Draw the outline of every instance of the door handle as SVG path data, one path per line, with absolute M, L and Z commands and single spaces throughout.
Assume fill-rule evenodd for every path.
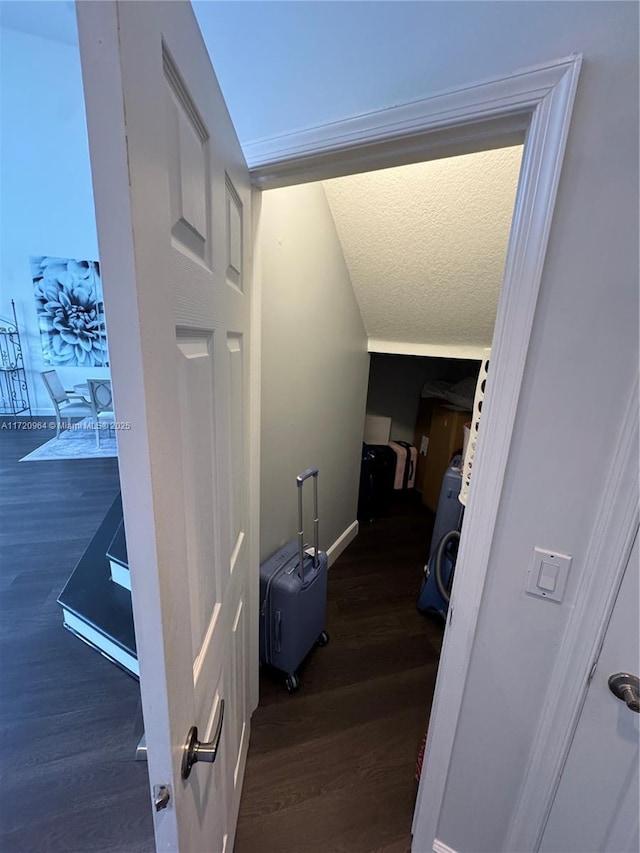
M 181 765 L 181 776 L 184 781 L 189 777 L 192 768 L 195 763 L 200 762 L 213 763 L 216 759 L 221 737 L 224 714 L 225 700 L 221 699 L 218 720 L 213 738 L 210 742 L 200 742 L 198 739 L 198 729 L 194 726 L 190 729 L 184 746 Z
M 640 713 L 640 682 L 637 676 L 622 672 L 611 675 L 608 681 L 608 685 L 612 693 L 618 698 L 625 702 L 628 708 L 636 713 Z

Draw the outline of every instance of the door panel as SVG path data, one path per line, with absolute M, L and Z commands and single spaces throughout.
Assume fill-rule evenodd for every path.
M 229 333 L 227 339 L 229 370 L 230 421 L 229 425 L 231 438 L 230 449 L 230 468 L 231 478 L 229 484 L 230 507 L 231 511 L 232 554 L 230 564 L 230 571 L 233 572 L 242 551 L 245 523 L 245 491 L 242 486 L 242 476 L 244 469 L 244 449 L 242 437 L 244 432 L 244 422 L 243 403 L 245 396 L 244 388 L 243 339 L 241 334 Z
M 211 351 L 212 335 L 193 330 L 181 330 L 176 334 L 179 364 L 179 402 L 184 484 L 184 511 L 187 543 L 187 557 L 186 564 L 190 594 L 192 647 L 194 658 L 194 676 L 197 682 L 200 670 L 200 657 L 205 647 L 210 625 L 218 612 L 222 582 L 218 543 L 215 470 L 214 464 L 204 465 L 204 460 L 215 458 L 215 415 L 213 358 Z
M 240 198 L 231 180 L 227 174 L 226 179 L 227 207 L 227 282 L 242 292 L 243 288 L 242 276 L 243 228 L 243 210 Z
M 171 785 L 170 807 L 154 814 L 157 849 L 191 851 L 232 849 L 249 735 L 249 699 L 257 665 L 257 649 L 250 627 L 256 615 L 257 550 L 248 510 L 249 459 L 258 460 L 249 432 L 251 190 L 247 168 L 189 3 L 184 2 L 107 2 L 79 4 L 78 15 L 95 194 L 117 420 L 132 422 L 132 431 L 119 436 L 119 456 L 151 786 Z M 196 724 L 201 742 L 213 737 L 225 701 L 220 750 L 214 764 L 195 763 L 187 780 L 181 780 L 180 767 L 187 731 Z
M 163 44 L 163 65 L 167 86 L 167 149 L 171 219 L 171 234 L 184 250 L 191 252 L 210 266 L 210 201 L 209 134 L 196 106 L 190 96 L 175 62 L 171 57 L 167 47 Z

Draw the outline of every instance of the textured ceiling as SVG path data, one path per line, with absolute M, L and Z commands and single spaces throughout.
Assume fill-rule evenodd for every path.
M 323 182 L 369 339 L 444 347 L 490 347 L 502 278 L 523 146 L 517 146 L 346 177 Z

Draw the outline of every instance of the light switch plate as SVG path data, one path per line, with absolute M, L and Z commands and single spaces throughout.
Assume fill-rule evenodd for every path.
M 558 602 L 562 601 L 567 582 L 569 570 L 572 562 L 572 556 L 557 551 L 553 551 L 535 547 L 527 576 L 525 590 L 528 594 Z M 549 583 L 554 574 L 555 570 L 555 583 Z

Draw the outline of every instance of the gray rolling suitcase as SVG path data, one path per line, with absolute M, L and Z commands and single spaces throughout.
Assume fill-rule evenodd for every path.
M 297 538 L 287 544 L 260 566 L 260 660 L 286 673 L 286 689 L 292 693 L 300 687 L 296 670 L 315 645 L 326 645 L 329 639 L 325 629 L 328 561 L 326 553 L 319 550 L 318 531 L 317 469 L 310 468 L 297 476 L 299 530 Z M 314 480 L 314 549 L 304 545 L 302 492 L 304 481 L 310 478 Z

